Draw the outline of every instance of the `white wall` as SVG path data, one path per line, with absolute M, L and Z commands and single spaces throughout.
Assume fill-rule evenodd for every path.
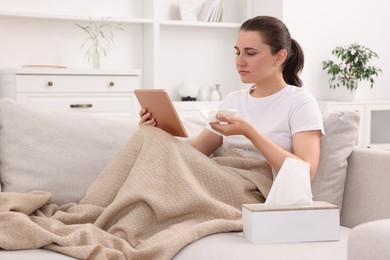
M 10 17 L 0 17 L 0 68 L 19 67 L 32 64 L 63 65 L 72 68 L 93 68 L 84 57 L 85 49 L 80 49 L 86 38 L 86 34 L 71 21 L 14 18 Z M 82 17 L 90 16 L 95 17 L 113 17 L 118 18 L 131 16 L 135 12 L 142 12 L 133 7 L 142 7 L 141 4 L 130 7 L 129 0 L 115 0 L 111 1 L 97 0 L 85 0 L 81 1 L 75 0 L 37 0 L 33 1 L 23 0 L 0 0 L 0 12 L 7 13 L 17 12 L 22 13 L 55 14 L 67 16 Z M 140 27 L 127 24 L 123 26 L 126 31 L 115 31 L 114 43 L 110 49 L 107 58 L 103 57 L 101 62 L 102 68 L 113 69 L 142 68 L 142 46 L 137 38 L 142 37 L 142 31 Z
M 322 61 L 331 57 L 331 52 L 337 45 L 347 45 L 356 42 L 365 45 L 373 50 L 379 55 L 380 59 L 373 61 L 373 65 L 380 66 L 383 72 L 376 80 L 376 84 L 372 90 L 366 82 L 357 92 L 355 99 L 360 100 L 390 100 L 390 36 L 389 32 L 390 22 L 390 1 L 386 0 L 328 0 L 324 1 L 302 0 L 284 0 L 283 20 L 289 28 L 291 34 L 302 46 L 304 50 L 306 59 L 304 71 L 301 76 L 306 88 L 308 88 L 318 99 L 330 99 L 334 93 L 328 86 L 328 76 L 322 69 Z

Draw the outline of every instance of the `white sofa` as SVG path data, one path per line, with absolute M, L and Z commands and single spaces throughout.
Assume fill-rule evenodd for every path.
M 357 134 L 358 120 L 357 114 L 352 112 L 335 112 L 324 115 L 326 136 L 322 141 L 320 166 L 312 186 L 314 200 L 323 200 L 339 205 L 341 209 L 340 241 L 274 244 L 250 244 L 241 233 L 224 233 L 207 236 L 187 246 L 177 253 L 174 259 L 328 259 L 337 260 L 390 259 L 390 250 L 388 246 L 390 239 L 390 152 L 360 148 L 354 146 Z M 105 165 L 120 147 L 138 128 L 137 119 L 122 122 L 96 116 L 90 116 L 39 109 L 16 103 L 10 100 L 0 100 L 0 161 L 1 165 L 0 178 L 2 191 L 24 191 L 40 189 L 47 190 L 53 193 L 52 202 L 60 204 L 81 199 L 87 188 Z M 11 251 L 0 250 L 0 259 L 73 259 L 67 256 L 43 249 Z M 184 117 L 183 122 L 192 139 L 203 127 L 207 122 Z M 69 179 L 79 179 L 77 186 Z

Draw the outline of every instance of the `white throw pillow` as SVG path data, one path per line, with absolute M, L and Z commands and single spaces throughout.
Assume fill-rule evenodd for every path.
M 312 183 L 312 187 L 313 199 L 317 201 L 325 201 L 337 205 L 341 208 L 343 197 L 348 164 L 347 159 L 352 152 L 357 139 L 359 122 L 359 116 L 358 112 L 352 111 L 336 111 L 323 113 L 325 135 L 321 141 L 321 150 L 319 166 L 315 177 Z
M 20 104 L 8 99 L 0 99 L 0 133 L 1 141 L 0 150 L 1 154 L 0 159 L 1 166 L 0 175 L 1 184 L 3 192 L 12 191 L 24 192 L 34 190 L 44 190 L 52 193 L 52 203 L 61 204 L 72 202 L 78 202 L 84 195 L 90 185 L 117 151 L 138 128 L 138 124 L 118 121 L 101 116 L 51 110 Z

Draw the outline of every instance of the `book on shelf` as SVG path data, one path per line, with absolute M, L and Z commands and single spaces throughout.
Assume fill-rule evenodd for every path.
M 215 22 L 222 22 L 223 6 L 223 1 L 225 0 L 220 0 L 220 2 L 217 13 L 216 12 L 216 17 Z
M 198 19 L 199 21 L 210 22 L 221 22 L 222 20 L 223 4 L 223 0 L 206 0 L 201 9 Z

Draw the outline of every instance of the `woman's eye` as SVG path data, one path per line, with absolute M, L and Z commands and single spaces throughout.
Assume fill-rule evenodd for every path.
M 245 52 L 245 55 L 249 56 L 253 56 L 257 54 L 257 52 Z M 237 56 L 241 55 L 241 53 L 239 52 L 235 52 L 236 57 Z

